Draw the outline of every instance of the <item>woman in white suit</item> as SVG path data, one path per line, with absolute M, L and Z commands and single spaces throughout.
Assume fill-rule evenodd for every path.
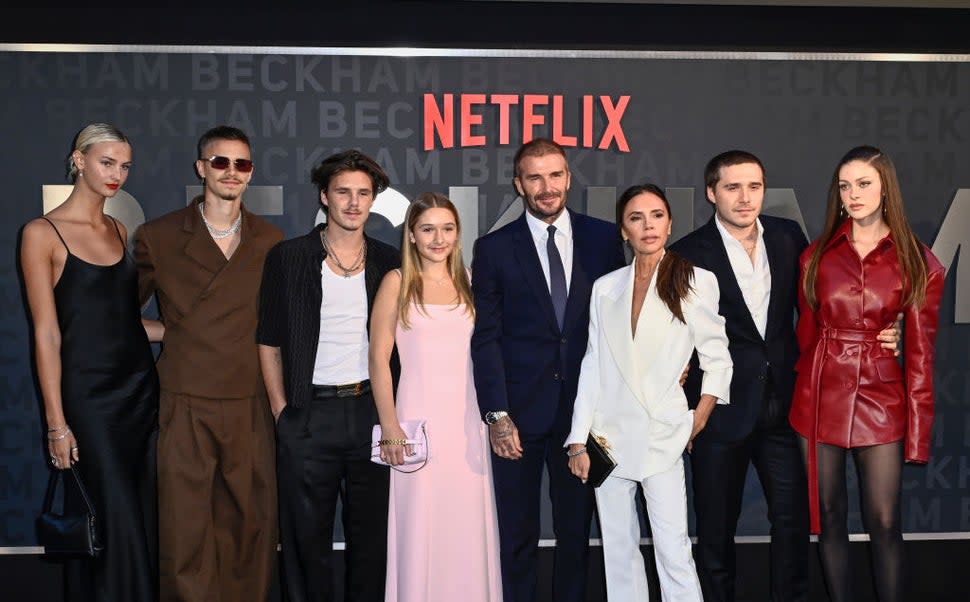
M 639 552 L 640 531 L 635 498 L 638 483 L 642 485 L 653 538 L 662 597 L 676 602 L 703 601 L 687 530 L 686 488 L 682 454 L 705 424 L 690 407 L 679 381 L 695 348 L 704 374 L 700 406 L 728 403 L 732 366 L 723 319 L 718 313 L 719 290 L 713 274 L 664 249 L 671 229 L 670 207 L 662 190 L 651 183 L 629 188 L 617 201 L 617 224 L 635 254 L 632 264 L 603 276 L 594 283 L 591 301 L 589 341 L 581 369 L 570 434 L 567 439 L 570 470 L 585 482 L 590 464 L 584 446 L 590 433 L 606 438 L 618 466 L 595 492 L 602 536 L 608 598 L 614 602 L 649 599 L 643 556 Z

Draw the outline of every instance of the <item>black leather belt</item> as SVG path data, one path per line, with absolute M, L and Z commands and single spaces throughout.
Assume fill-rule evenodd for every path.
M 337 397 L 359 397 L 370 392 L 371 388 L 369 379 L 360 382 L 337 385 L 312 385 L 313 399 L 325 399 Z

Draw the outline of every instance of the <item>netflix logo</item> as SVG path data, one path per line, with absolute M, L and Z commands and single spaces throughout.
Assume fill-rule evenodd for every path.
M 476 147 L 491 145 L 509 145 L 513 119 L 519 125 L 522 133 L 521 144 L 536 138 L 536 128 L 549 128 L 551 138 L 564 147 L 608 149 L 612 145 L 621 152 L 631 152 L 622 125 L 622 119 L 630 100 L 629 95 L 619 97 L 586 95 L 579 97 L 579 113 L 567 119 L 563 95 L 525 94 L 442 94 L 440 102 L 437 96 L 429 93 L 423 96 L 423 147 L 425 151 L 433 150 L 437 140 L 439 148 Z M 497 123 L 486 123 L 486 116 L 493 120 L 497 110 Z

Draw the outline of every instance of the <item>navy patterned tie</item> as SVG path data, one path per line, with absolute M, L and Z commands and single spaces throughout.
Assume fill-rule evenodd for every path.
M 550 225 L 547 229 L 548 233 L 547 244 L 547 251 L 549 262 L 550 286 L 550 292 L 553 306 L 560 329 L 563 327 L 567 296 L 566 281 L 564 268 L 559 250 L 555 243 L 555 238 L 556 226 Z

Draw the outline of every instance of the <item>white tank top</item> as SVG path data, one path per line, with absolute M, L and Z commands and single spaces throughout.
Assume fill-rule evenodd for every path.
M 320 312 L 320 332 L 312 381 L 313 385 L 336 385 L 368 380 L 368 366 L 367 301 L 364 271 L 348 278 L 335 274 L 323 261 L 321 273 L 322 297 Z

